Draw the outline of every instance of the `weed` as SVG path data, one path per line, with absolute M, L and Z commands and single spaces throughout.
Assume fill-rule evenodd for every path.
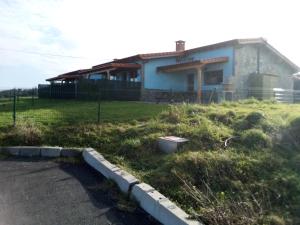
M 0 125 L 0 145 L 23 145 L 27 143 L 39 143 L 43 145 L 51 145 L 85 147 L 89 146 L 97 149 L 107 158 L 121 167 L 131 172 L 141 180 L 150 184 L 160 191 L 187 211 L 207 224 L 238 224 L 283 225 L 300 224 L 300 168 L 299 164 L 300 128 L 299 105 L 280 104 L 270 101 L 266 102 L 251 99 L 246 101 L 234 102 L 228 102 L 219 105 L 179 104 L 170 106 L 138 103 L 114 102 L 104 102 L 101 106 L 102 114 L 101 125 L 96 125 L 91 118 L 93 111 L 91 102 L 61 101 L 47 103 L 43 102 L 34 110 L 27 112 L 32 118 L 45 112 L 53 113 L 52 118 L 44 118 L 30 125 L 23 125 L 19 132 L 11 127 Z M 183 151 L 168 155 L 160 153 L 157 147 L 157 140 L 159 136 L 173 135 L 188 138 L 189 142 L 184 145 Z M 119 209 L 131 210 L 135 208 L 125 198 L 117 204 Z M 239 137 L 232 140 L 228 147 L 224 150 L 224 141 L 231 137 Z M 9 117 L 4 113 L 0 113 L 1 122 Z M 108 189 L 114 190 L 114 184 L 107 183 Z M 76 116 L 69 113 L 76 108 Z M 116 194 L 116 199 L 123 199 Z
M 15 127 L 7 128 L 9 129 L 7 133 L 5 134 L 3 139 L 5 139 L 4 145 L 21 145 L 19 144 L 32 146 L 36 145 L 40 145 L 42 142 L 42 130 L 32 121 L 24 121 L 26 122 L 22 122 L 18 123 Z

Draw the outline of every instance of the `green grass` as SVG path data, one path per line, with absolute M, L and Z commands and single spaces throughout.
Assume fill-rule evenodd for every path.
M 95 148 L 111 161 L 128 170 L 140 179 L 149 183 L 178 204 L 194 217 L 200 219 L 207 224 L 258 224 L 265 225 L 300 224 L 300 105 L 279 104 L 271 101 L 262 102 L 251 99 L 246 101 L 207 105 L 182 104 L 169 106 L 136 102 L 104 102 L 101 106 L 101 124 L 95 123 L 95 118 L 91 119 L 90 114 L 98 110 L 96 102 L 38 100 L 34 109 L 27 110 L 29 101 L 28 99 L 18 108 L 20 114 L 24 113 L 28 116 L 19 122 L 16 128 L 6 125 L 0 126 L 0 145 L 55 145 L 73 147 L 83 147 L 90 146 Z M 184 146 L 182 151 L 174 154 L 167 155 L 160 152 L 157 148 L 157 138 L 164 135 L 174 135 L 188 138 L 189 142 Z M 0 120 L 5 119 L 7 112 L 0 111 Z M 224 143 L 228 138 L 232 138 L 225 149 Z M 58 116 L 49 117 L 44 116 L 45 112 Z
M 97 101 L 86 101 L 64 100 L 35 99 L 33 103 L 31 98 L 23 98 L 16 102 L 16 110 L 17 122 L 24 122 L 24 120 L 34 120 L 34 122 L 43 125 L 60 125 L 87 123 L 96 123 L 98 120 L 98 111 L 99 105 Z M 108 122 L 112 123 L 123 122 L 129 122 L 135 120 L 145 120 L 157 115 L 167 106 L 163 105 L 155 105 L 139 102 L 120 102 L 116 101 L 112 102 L 104 102 L 100 102 L 100 122 Z M 0 127 L 6 125 L 12 124 L 12 114 L 13 104 L 11 99 L 0 99 Z

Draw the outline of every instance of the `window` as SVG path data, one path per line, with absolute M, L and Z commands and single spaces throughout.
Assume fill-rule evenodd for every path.
M 215 71 L 205 71 L 204 74 L 204 84 L 207 85 L 217 85 L 222 84 L 223 80 L 223 70 L 217 70 Z

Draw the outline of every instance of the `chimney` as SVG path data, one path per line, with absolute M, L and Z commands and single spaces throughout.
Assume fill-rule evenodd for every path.
M 181 40 L 177 40 L 179 41 L 176 41 L 176 51 L 184 51 L 185 49 L 185 41 Z

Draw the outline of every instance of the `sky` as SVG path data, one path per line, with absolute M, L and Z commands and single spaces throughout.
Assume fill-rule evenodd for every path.
M 56 0 L 0 0 L 0 89 L 11 88 L 30 88 L 42 83 L 46 83 L 45 79 L 51 77 L 74 70 L 88 68 L 94 65 L 106 62 L 111 60 L 137 54 L 175 50 L 175 40 L 186 40 L 186 49 L 238 38 L 249 38 L 264 37 L 272 45 L 296 64 L 300 66 L 300 49 L 299 10 L 300 2 L 295 0 L 194 0 Z

